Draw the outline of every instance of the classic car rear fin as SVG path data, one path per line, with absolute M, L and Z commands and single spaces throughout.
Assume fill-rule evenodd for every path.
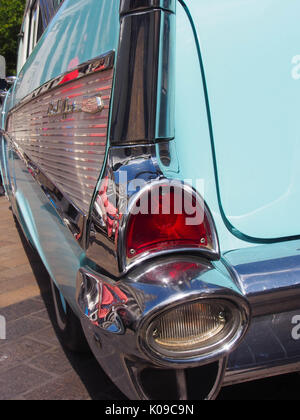
M 174 122 L 175 108 L 174 95 L 175 19 L 175 2 L 169 1 L 143 1 L 141 6 L 135 1 L 123 1 L 121 5 L 121 13 L 128 13 L 121 16 L 121 26 L 119 47 L 117 61 L 111 126 L 110 141 L 113 146 L 129 144 L 148 144 L 163 140 L 170 140 L 174 138 Z M 168 8 L 150 8 L 164 5 Z

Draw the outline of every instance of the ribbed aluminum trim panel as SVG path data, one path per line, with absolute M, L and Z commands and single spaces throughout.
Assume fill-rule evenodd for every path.
M 76 78 L 76 71 L 69 74 L 75 79 L 73 80 L 66 76 L 55 88 L 48 90 L 13 110 L 8 119 L 7 132 L 12 140 L 40 169 L 57 187 L 60 191 L 68 197 L 78 209 L 87 214 L 89 209 L 95 187 L 102 168 L 106 152 L 108 120 L 113 76 L 113 68 L 102 70 L 97 69 L 83 77 Z M 102 111 L 94 114 L 81 111 L 80 106 L 86 98 L 92 97 L 101 96 L 103 107 Z M 57 112 L 49 116 L 49 108 L 57 105 L 59 100 L 75 107 L 76 111 L 64 114 Z

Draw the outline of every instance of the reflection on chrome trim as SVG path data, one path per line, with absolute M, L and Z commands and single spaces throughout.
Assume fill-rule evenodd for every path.
M 62 85 L 67 86 L 71 82 L 82 78 L 89 75 L 105 71 L 113 68 L 114 64 L 115 55 L 114 51 L 111 51 L 94 59 L 79 65 L 70 71 L 68 71 L 57 77 L 49 81 L 35 90 L 21 101 L 14 110 L 22 106 L 26 103 L 39 96 L 52 90 L 57 87 Z M 96 82 L 100 80 L 98 79 Z
M 7 134 L 4 134 L 11 150 L 14 154 L 14 159 L 20 159 L 24 164 L 30 174 L 40 186 L 42 191 L 46 194 L 51 204 L 55 209 L 59 215 L 62 221 L 69 229 L 76 240 L 84 247 L 84 238 L 83 234 L 86 218 L 85 214 L 73 204 L 72 200 L 55 185 L 48 177 L 16 144 L 14 144 Z
M 36 166 L 83 214 L 88 215 L 95 187 L 101 171 L 106 153 L 109 111 L 113 77 L 114 52 L 110 53 L 83 64 L 72 70 L 47 83 L 22 100 L 18 105 L 9 112 L 7 122 L 7 133 L 14 146 Z
M 65 119 L 69 115 L 76 113 L 83 112 L 91 114 L 95 114 L 102 111 L 105 107 L 101 94 L 93 96 L 86 98 L 84 97 L 80 103 L 76 102 L 77 101 L 70 102 L 70 98 L 67 97 L 63 100 L 60 99 L 56 101 L 51 101 L 48 108 L 47 114 L 49 117 L 61 115 Z
M 208 398 L 213 399 L 219 390 L 224 377 L 227 355 L 240 343 L 246 332 L 250 321 L 250 308 L 245 298 L 228 283 L 229 289 L 217 285 L 223 283 L 224 275 L 214 268 L 213 264 L 200 259 L 183 256 L 178 256 L 175 261 L 173 257 L 159 259 L 154 262 L 147 262 L 123 278 L 117 281 L 108 276 L 94 272 L 90 267 L 82 267 L 78 273 L 76 300 L 80 310 L 82 324 L 93 352 L 105 371 L 123 392 L 130 398 L 147 398 L 140 380 L 139 373 L 144 368 L 151 367 L 162 369 L 187 369 L 212 363 L 219 362 L 219 370 L 217 378 Z M 236 308 L 239 313 L 240 325 L 234 337 L 226 342 L 221 342 L 219 347 L 208 354 L 188 359 L 174 360 L 167 360 L 163 358 L 149 356 L 142 344 L 142 332 L 149 319 L 157 316 L 170 307 L 178 306 L 187 302 L 202 299 L 221 299 L 231 302 Z M 110 351 L 111 363 L 107 364 L 106 353 Z M 104 286 L 110 294 L 103 293 Z
M 176 25 L 175 8 L 177 2 L 173 0 L 153 1 L 122 1 L 121 8 L 121 20 L 120 35 L 114 91 L 114 104 L 112 108 L 110 143 L 115 146 L 129 144 L 152 144 L 158 141 L 172 140 L 175 135 L 175 52 Z M 139 11 L 136 13 L 127 13 L 135 10 Z M 167 7 L 159 8 L 162 4 Z

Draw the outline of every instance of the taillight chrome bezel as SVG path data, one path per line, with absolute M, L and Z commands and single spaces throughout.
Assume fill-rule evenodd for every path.
M 121 272 L 125 273 L 137 265 L 155 257 L 160 257 L 172 254 L 187 254 L 200 256 L 209 260 L 220 260 L 220 250 L 218 237 L 214 221 L 209 209 L 206 203 L 199 193 L 194 188 L 187 184 L 177 180 L 163 178 L 151 182 L 130 198 L 128 203 L 127 212 L 123 217 L 119 227 L 118 253 L 119 255 L 119 264 Z M 151 250 L 128 258 L 126 250 L 127 250 L 127 243 L 126 245 L 129 222 L 133 208 L 142 196 L 149 193 L 151 189 L 166 185 L 167 182 L 172 186 L 183 189 L 185 193 L 191 194 L 203 207 L 204 215 L 209 225 L 211 232 L 211 247 L 201 246 L 197 248 L 186 246 L 187 247 L 173 248 L 156 251 Z

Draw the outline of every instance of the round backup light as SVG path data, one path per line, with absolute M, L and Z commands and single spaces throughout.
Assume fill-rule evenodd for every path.
M 158 316 L 152 320 L 146 331 L 146 343 L 151 352 L 158 355 L 173 359 L 186 358 L 192 358 L 213 352 L 217 348 L 230 341 L 236 334 L 242 322 L 241 313 L 233 303 L 225 301 L 211 299 L 208 301 L 199 301 L 183 304 L 167 311 Z

